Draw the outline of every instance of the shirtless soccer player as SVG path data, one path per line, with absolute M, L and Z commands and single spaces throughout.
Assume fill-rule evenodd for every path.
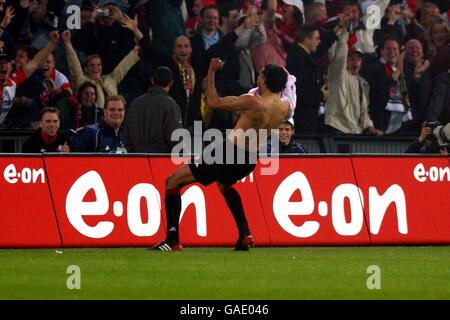
M 180 188 L 194 182 L 198 182 L 206 186 L 215 181 L 223 195 L 236 223 L 239 232 L 239 236 L 234 250 L 247 250 L 254 244 L 244 212 L 240 195 L 232 186 L 239 180 L 251 173 L 255 167 L 257 149 L 267 141 L 251 141 L 254 136 L 258 137 L 259 130 L 266 130 L 268 137 L 272 129 L 277 129 L 281 123 L 289 117 L 290 108 L 288 103 L 280 98 L 280 92 L 285 88 L 288 76 L 286 71 L 280 67 L 273 65 L 267 65 L 263 70 L 258 78 L 259 95 L 244 94 L 238 97 L 231 96 L 225 97 L 219 97 L 215 87 L 215 72 L 224 65 L 219 59 L 212 59 L 209 68 L 207 78 L 207 100 L 209 108 L 231 111 L 240 111 L 240 117 L 236 125 L 222 144 L 223 158 L 222 163 L 205 164 L 203 160 L 198 164 L 192 163 L 183 165 L 166 179 L 165 192 L 165 200 L 167 223 L 167 235 L 165 240 L 155 246 L 156 250 L 168 251 L 183 250 L 179 238 L 179 221 L 181 210 L 181 203 Z M 226 156 L 225 149 L 231 150 L 235 152 L 232 161 Z M 257 135 L 245 135 L 246 130 L 255 130 Z M 245 158 L 245 163 L 236 160 Z M 235 156 L 240 153 L 239 157 Z

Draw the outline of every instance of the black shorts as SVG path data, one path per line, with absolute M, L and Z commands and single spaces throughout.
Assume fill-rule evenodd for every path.
M 205 153 L 203 153 L 201 158 L 191 160 L 189 167 L 193 175 L 199 183 L 205 186 L 217 181 L 225 185 L 231 185 L 242 179 L 251 173 L 255 169 L 256 164 L 257 155 L 241 149 L 227 140 L 216 147 L 222 148 L 222 155 L 220 163 L 215 162 L 210 164 L 205 163 Z M 227 160 L 227 144 L 228 148 L 232 148 L 234 156 L 230 157 L 229 151 Z M 240 152 L 241 159 L 237 156 Z

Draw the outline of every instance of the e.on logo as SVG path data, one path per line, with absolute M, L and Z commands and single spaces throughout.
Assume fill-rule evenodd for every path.
M 273 201 L 273 211 L 276 219 L 281 227 L 293 236 L 301 238 L 307 238 L 316 234 L 320 227 L 320 223 L 316 221 L 307 221 L 300 226 L 295 225 L 290 218 L 291 215 L 307 216 L 313 214 L 315 207 L 314 196 L 311 187 L 307 178 L 302 172 L 297 171 L 285 178 L 276 190 Z M 332 199 L 331 208 L 332 224 L 337 234 L 344 236 L 353 236 L 359 234 L 363 226 L 364 218 L 364 197 L 360 188 L 353 184 L 341 184 L 335 188 L 332 194 Z M 391 203 L 395 204 L 397 213 L 398 231 L 402 234 L 408 234 L 406 204 L 405 195 L 403 189 L 398 185 L 394 184 L 387 189 L 384 194 L 380 195 L 375 187 L 369 187 L 369 208 L 370 232 L 375 235 L 378 234 L 387 209 Z M 318 211 L 319 215 L 324 217 L 328 215 L 328 205 L 325 201 L 318 202 Z M 344 206 L 345 199 L 349 199 L 351 218 L 350 222 L 346 221 Z M 291 195 L 298 190 L 301 192 L 302 201 L 295 202 L 290 201 Z
M 34 168 L 28 168 L 26 167 L 18 170 L 14 164 L 10 164 L 4 169 L 3 176 L 6 182 L 11 184 L 15 184 L 19 182 L 26 184 L 33 184 L 38 183 L 45 184 L 45 173 L 43 168 L 36 169 Z
M 90 238 L 99 239 L 106 237 L 114 230 L 114 223 L 111 221 L 102 221 L 93 226 L 86 224 L 83 218 L 85 216 L 104 216 L 109 212 L 110 206 L 110 200 L 104 182 L 99 174 L 95 171 L 89 171 L 76 180 L 68 192 L 66 199 L 66 213 L 69 221 L 75 229 L 83 235 Z M 161 203 L 160 194 L 153 184 L 141 183 L 135 185 L 129 190 L 126 203 L 126 215 L 128 226 L 132 234 L 139 237 L 147 237 L 155 235 L 160 228 L 161 218 L 161 212 L 159 204 Z M 197 234 L 203 237 L 207 236 L 205 199 L 202 190 L 197 186 L 192 186 L 183 193 L 182 198 L 182 209 L 180 218 L 180 222 L 187 207 L 191 204 L 195 204 L 197 225 Z M 112 210 L 115 217 L 122 217 L 124 214 L 124 206 L 123 202 L 118 200 L 113 202 Z M 144 223 L 141 217 L 141 199 L 145 199 L 148 210 L 148 221 Z M 96 201 L 85 201 L 83 200 L 86 195 L 92 188 L 96 197 Z
M 450 169 L 447 165 L 447 167 L 443 167 L 441 168 L 433 166 L 431 167 L 427 170 L 423 164 L 424 163 L 420 163 L 415 166 L 415 167 L 413 171 L 414 178 L 421 183 L 426 181 L 429 180 L 432 182 L 441 182 L 445 181 L 449 182 L 450 180 Z

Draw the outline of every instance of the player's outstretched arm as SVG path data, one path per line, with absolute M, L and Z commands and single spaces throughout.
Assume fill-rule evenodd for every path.
M 212 109 L 223 109 L 229 111 L 235 111 L 244 110 L 249 108 L 255 104 L 255 97 L 247 94 L 239 96 L 235 96 L 219 97 L 216 90 L 215 83 L 215 72 L 221 68 L 222 68 L 223 64 L 221 60 L 217 58 L 213 58 L 211 61 L 207 76 L 207 100 L 208 106 Z

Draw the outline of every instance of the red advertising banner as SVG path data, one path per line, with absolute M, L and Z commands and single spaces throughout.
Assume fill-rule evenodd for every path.
M 48 183 L 43 162 L 41 157 L 0 157 L 0 168 L 2 176 L 0 180 L 0 188 L 2 196 L 0 203 L 0 247 L 61 247 L 61 240 L 49 190 Z
M 235 244 L 238 237 L 238 233 L 231 213 L 225 201 L 218 188 L 215 184 L 205 187 L 199 184 L 192 184 L 182 189 L 182 213 L 180 223 L 180 240 L 184 245 L 193 246 L 231 246 Z M 249 176 L 245 180 L 236 184 L 235 187 L 240 194 L 246 214 L 249 226 L 253 235 L 256 245 L 265 246 L 270 244 L 268 233 L 262 213 L 261 202 L 253 177 Z M 180 165 L 174 164 L 170 158 L 155 158 L 153 157 L 149 159 L 153 173 L 155 185 L 160 192 L 162 197 L 164 193 L 165 179 L 175 171 Z M 163 201 L 162 205 L 163 219 L 165 222 L 165 206 Z
M 102 157 L 95 156 L 77 157 L 45 156 L 44 159 L 48 173 L 50 186 L 61 231 L 64 246 L 150 246 L 163 236 L 164 228 L 161 224 L 161 216 L 159 208 L 160 196 L 154 185 L 148 160 L 144 157 Z
M 369 243 L 368 231 L 360 200 L 359 190 L 355 180 L 350 158 L 313 157 L 315 158 L 285 158 L 279 159 L 278 170 L 276 174 L 264 175 L 262 170 L 262 166 L 258 166 L 254 172 L 261 197 L 264 212 L 267 222 L 272 245 L 364 245 Z M 265 165 L 269 167 L 275 164 Z
M 408 158 L 380 157 L 354 157 L 352 161 L 355 169 L 356 179 L 359 186 L 364 191 L 364 212 L 370 228 L 371 244 L 433 244 L 450 243 L 450 174 L 449 163 L 446 158 L 420 158 L 416 157 Z
M 262 158 L 253 173 L 235 185 L 241 196 L 248 221 L 257 246 L 425 244 L 450 244 L 450 160 L 444 157 L 309 157 L 273 159 L 267 164 Z M 2 200 L 0 204 L 0 247 L 151 246 L 164 239 L 166 226 L 164 198 L 165 179 L 180 166 L 167 157 L 99 156 L 48 155 L 43 157 L 0 157 Z M 216 185 L 204 187 L 197 183 L 182 188 L 182 212 L 180 226 L 181 242 L 187 246 L 233 246 L 238 235 L 233 217 Z

